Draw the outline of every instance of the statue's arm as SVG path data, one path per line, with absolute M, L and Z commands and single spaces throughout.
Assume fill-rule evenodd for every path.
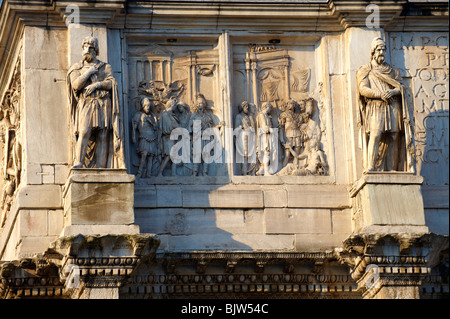
M 89 68 L 86 72 L 82 74 L 81 75 L 79 71 L 72 71 L 70 75 L 70 78 L 73 89 L 76 91 L 83 89 L 87 81 L 93 73 L 95 73 L 97 69 L 93 66 L 94 67 Z
M 106 63 L 104 73 L 105 71 L 106 76 L 105 80 L 101 81 L 99 81 L 97 85 L 97 89 L 107 90 L 111 90 L 112 88 L 112 81 L 109 79 L 113 78 L 112 69 L 110 65 Z
M 382 92 L 372 89 L 370 86 L 369 80 L 367 76 L 360 80 L 358 84 L 359 88 L 359 91 L 361 95 L 367 98 L 376 99 L 381 99 L 382 97 Z

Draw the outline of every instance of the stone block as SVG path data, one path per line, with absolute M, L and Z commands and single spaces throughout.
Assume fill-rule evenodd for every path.
M 424 208 L 427 209 L 449 209 L 449 185 L 423 185 L 421 189 L 424 203 Z
M 61 232 L 63 228 L 64 224 L 64 212 L 61 208 L 60 210 L 48 210 L 47 215 L 47 224 L 48 222 L 47 229 L 47 234 L 50 236 L 58 236 Z
M 45 251 L 49 246 L 52 241 L 56 240 L 57 236 L 30 236 L 26 237 L 22 237 L 20 242 L 17 248 L 17 258 L 27 258 L 35 256 L 37 253 L 41 253 Z
M 360 217 L 356 219 L 355 231 L 380 231 L 380 227 L 389 227 L 392 231 L 396 226 L 403 231 L 409 231 L 414 232 L 414 227 L 418 227 L 417 231 L 426 231 L 423 201 L 420 189 L 423 178 L 409 173 L 389 172 L 382 172 L 378 173 L 366 173 L 362 177 L 355 185 L 350 192 L 350 195 L 357 198 L 359 203 Z
M 264 187 L 263 190 L 264 203 L 264 207 L 287 207 L 287 191 L 283 188 L 270 188 Z
M 58 184 L 63 185 L 66 183 L 69 173 L 69 169 L 68 165 L 64 164 L 56 164 L 55 167 L 55 184 Z
M 42 180 L 43 184 L 54 184 L 55 182 L 55 169 L 54 165 L 44 165 L 43 163 L 42 168 Z
M 211 213 L 214 214 L 215 224 L 216 228 L 225 231 L 229 232 L 233 234 L 264 234 L 264 210 L 239 210 L 231 209 L 223 210 L 225 209 L 209 210 L 208 208 L 207 212 L 212 211 Z
M 309 234 L 319 233 L 331 234 L 331 214 L 329 209 L 292 209 L 288 208 L 274 209 L 265 209 L 265 230 L 267 234 L 297 234 L 304 233 Z
M 342 246 L 342 242 L 347 238 L 348 234 L 341 233 L 343 234 L 295 234 L 295 248 L 297 251 L 304 252 L 331 251 L 335 248 L 338 248 Z
M 26 115 L 23 128 L 23 133 L 24 139 L 23 148 L 26 153 L 27 162 L 35 164 L 42 163 L 67 163 L 69 154 L 68 144 L 69 136 L 67 124 L 68 122 L 68 113 L 66 89 L 65 84 L 66 70 L 55 70 L 25 69 L 23 76 L 23 87 L 24 103 L 25 107 L 24 111 Z
M 37 185 L 42 184 L 42 171 L 41 164 L 35 163 L 27 163 L 24 169 L 25 169 L 25 173 L 26 179 L 25 183 L 29 185 Z
M 332 233 L 341 233 L 350 234 L 352 231 L 351 220 L 352 222 L 352 213 L 350 209 L 345 209 L 341 210 L 332 210 L 331 213 L 332 229 Z
M 156 188 L 156 197 L 157 207 L 182 207 L 182 194 L 181 187 L 177 185 L 158 185 Z
M 441 234 L 448 235 L 449 233 L 449 209 L 425 209 L 425 223 L 429 230 L 429 231 L 437 234 Z
M 117 234 L 130 228 L 130 225 L 134 226 L 134 213 L 133 209 L 134 197 L 134 176 L 126 174 L 126 170 L 118 169 L 72 169 L 71 174 L 65 186 L 64 197 L 64 224 L 65 230 L 62 232 L 66 235 L 81 230 L 85 231 L 90 235 L 92 231 L 98 234 L 104 231 Z
M 16 199 L 17 207 L 24 209 L 59 209 L 62 207 L 62 203 L 61 186 L 57 185 L 25 185 L 18 193 Z
M 157 196 L 156 187 L 154 186 L 151 186 L 142 188 L 135 187 L 134 193 L 135 199 L 134 207 L 137 208 L 150 208 L 157 207 Z
M 68 51 L 67 40 L 67 33 L 65 30 L 59 29 L 40 27 L 27 27 L 24 31 L 24 65 L 25 69 L 45 69 L 66 70 L 68 69 L 67 62 L 67 55 Z
M 263 194 L 261 190 L 230 189 L 202 189 L 194 190 L 187 189 L 183 191 L 183 207 L 202 207 L 207 208 L 211 207 L 218 208 L 263 208 Z
M 288 197 L 288 207 L 297 208 L 347 208 L 351 207 L 351 203 L 346 186 L 340 185 L 288 185 L 286 186 Z
M 216 234 L 199 234 L 184 236 L 169 236 L 167 249 L 171 251 L 213 250 L 232 250 L 255 251 L 253 250 L 263 251 L 278 250 L 291 251 L 295 249 L 294 242 L 295 238 L 294 235 L 278 235 L 276 236 L 260 234 L 232 234 L 224 232 L 224 233 L 219 232 Z
M 46 236 L 48 232 L 47 231 L 47 210 L 21 210 L 19 213 L 19 223 L 20 233 L 22 237 L 37 236 Z

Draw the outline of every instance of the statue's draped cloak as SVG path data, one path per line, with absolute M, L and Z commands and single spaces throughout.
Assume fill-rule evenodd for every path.
M 71 124 L 75 142 L 79 133 L 81 119 L 88 120 L 93 128 L 106 128 L 111 131 L 112 135 L 109 139 L 107 168 L 125 168 L 124 134 L 122 116 L 119 99 L 118 85 L 111 72 L 105 70 L 109 65 L 103 62 L 99 62 L 100 66 L 96 74 L 91 75 L 84 88 L 78 91 L 73 88 L 70 79 L 72 72 L 80 72 L 84 65 L 84 60 L 73 65 L 69 70 L 67 74 L 67 88 L 71 118 Z M 88 96 L 84 96 L 84 90 L 87 85 L 98 81 L 107 81 L 111 82 L 111 91 L 107 90 L 97 89 Z
M 368 109 L 366 108 L 367 104 L 367 99 L 361 94 L 359 84 L 371 74 L 375 79 L 386 83 L 392 87 L 400 91 L 401 116 L 399 127 L 403 127 L 404 132 L 405 146 L 407 165 L 406 169 L 409 171 L 413 171 L 413 166 L 414 150 L 412 124 L 411 124 L 408 106 L 406 89 L 400 82 L 400 77 L 398 71 L 386 64 L 379 68 L 374 68 L 371 62 L 362 66 L 356 71 L 356 82 L 357 80 L 356 90 L 358 107 L 357 116 L 357 123 L 360 130 L 360 145 L 363 151 L 363 159 L 364 165 L 366 168 L 367 158 L 368 130 L 367 115 Z

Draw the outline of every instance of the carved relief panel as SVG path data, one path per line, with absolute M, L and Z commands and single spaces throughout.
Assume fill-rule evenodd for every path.
M 416 169 L 418 174 L 424 177 L 424 185 L 439 185 L 448 184 L 449 180 L 448 170 L 449 156 L 449 125 L 448 121 L 449 115 L 449 67 L 448 34 L 444 33 L 429 32 L 415 33 L 402 32 L 404 33 L 391 33 L 389 37 L 389 43 L 391 51 L 391 60 L 393 65 L 400 69 L 405 83 L 408 87 L 410 105 L 414 106 L 411 116 L 414 120 Z
M 235 44 L 233 55 L 233 107 L 236 163 L 234 168 L 236 175 L 272 175 L 287 176 L 328 175 L 327 157 L 324 151 L 327 145 L 325 133 L 324 101 L 321 83 L 317 83 L 315 72 L 319 72 L 320 65 L 315 64 L 315 45 L 300 45 Z M 253 119 L 255 124 L 250 128 L 242 124 L 243 119 Z M 249 105 L 247 112 L 243 106 L 247 101 Z M 251 134 L 252 129 L 255 133 Z
M 0 227 L 3 227 L 5 221 L 13 200 L 14 195 L 21 181 L 22 159 L 22 146 L 20 122 L 21 106 L 21 64 L 19 59 L 16 65 L 14 71 L 9 87 L 5 94 L 2 98 L 0 106 L 0 158 L 1 162 L 0 175 L 0 201 L 1 205 L 0 210 Z
M 224 135 L 223 128 L 223 108 L 219 93 L 218 60 L 218 52 L 215 42 L 197 44 L 180 41 L 180 43 L 168 43 L 164 41 L 130 44 L 128 48 L 129 110 L 131 121 L 131 170 L 140 178 L 188 176 L 223 176 L 227 174 L 223 156 Z

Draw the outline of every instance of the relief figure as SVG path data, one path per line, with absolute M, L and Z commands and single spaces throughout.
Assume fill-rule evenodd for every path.
M 273 127 L 272 116 L 271 117 L 272 106 L 270 102 L 263 103 L 259 112 L 257 116 L 257 150 L 258 158 L 260 163 L 260 167 L 256 173 L 256 175 L 270 175 L 274 172 L 268 167 L 272 164 L 273 156 L 277 153 L 276 151 L 277 145 L 272 136 Z
M 250 175 L 254 175 L 254 170 L 256 166 L 256 162 L 254 157 L 255 151 L 255 141 L 256 125 L 255 120 L 251 112 L 250 106 L 247 101 L 243 101 L 238 107 L 238 113 L 235 118 L 235 129 L 238 129 L 238 134 L 236 137 L 236 147 L 237 151 L 242 158 L 243 162 L 241 164 L 241 172 L 243 176 Z
M 282 143 L 285 149 L 285 156 L 283 166 L 287 165 L 293 156 L 295 166 L 298 166 L 298 157 L 303 149 L 303 144 L 306 138 L 304 131 L 302 129 L 302 124 L 304 124 L 304 120 L 300 113 L 295 112 L 296 106 L 296 102 L 292 99 L 287 102 L 286 110 L 280 115 L 279 121 L 282 131 L 281 133 Z M 306 103 L 302 101 L 303 106 Z
M 192 133 L 192 142 L 194 146 L 194 153 L 195 151 L 195 145 L 201 145 L 201 150 L 202 154 L 196 154 L 201 158 L 200 162 L 194 161 L 193 166 L 193 175 L 195 176 L 200 175 L 207 176 L 209 163 L 204 160 L 206 154 L 204 154 L 205 148 L 210 142 L 209 140 L 204 140 L 202 136 L 206 129 L 212 129 L 216 128 L 220 129 L 224 126 L 224 122 L 219 120 L 212 110 L 208 107 L 207 102 L 204 96 L 200 93 L 198 93 L 196 99 L 196 104 L 193 110 L 193 114 L 191 115 L 188 127 L 190 133 Z M 200 123 L 200 134 L 194 134 L 196 133 L 194 128 L 195 122 Z M 202 167 L 202 169 L 200 173 L 200 163 Z M 214 149 L 215 153 L 220 150 Z
M 139 156 L 139 167 L 136 176 L 138 179 L 142 176 L 145 168 L 146 172 L 145 177 L 150 177 L 152 172 L 152 166 L 154 158 L 157 156 L 157 151 L 158 133 L 157 135 L 158 126 L 157 119 L 155 114 L 156 110 L 154 103 L 148 98 L 143 98 L 140 102 L 140 111 L 135 114 L 132 120 L 132 143 L 136 143 L 138 140 L 138 145 L 137 152 Z M 136 137 L 136 133 L 140 133 L 137 141 Z
M 163 172 L 164 170 L 171 160 L 170 156 L 171 150 L 175 143 L 175 141 L 170 138 L 172 131 L 178 127 L 180 122 L 177 116 L 176 117 L 177 99 L 173 97 L 168 100 L 165 107 L 165 111 L 161 115 L 159 123 L 159 142 L 161 158 L 162 162 L 157 176 L 163 176 Z M 176 176 L 176 165 L 172 163 L 171 168 L 172 172 L 172 176 Z

